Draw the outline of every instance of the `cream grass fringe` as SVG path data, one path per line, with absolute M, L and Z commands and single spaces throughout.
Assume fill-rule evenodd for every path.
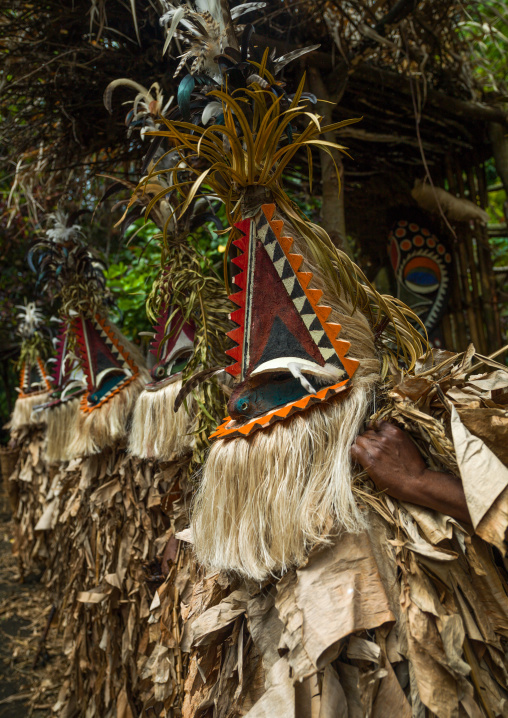
M 343 296 L 332 296 L 328 289 L 320 302 L 333 308 L 328 320 L 342 325 L 339 337 L 352 343 L 347 355 L 361 362 L 353 378 L 351 391 L 345 399 L 339 398 L 322 407 L 316 407 L 258 432 L 248 439 L 220 440 L 213 444 L 204 467 L 202 481 L 195 498 L 191 520 L 193 537 L 197 558 L 207 569 L 233 571 L 259 581 L 302 564 L 311 546 L 329 541 L 330 531 L 360 532 L 365 526 L 365 519 L 357 506 L 352 489 L 353 474 L 350 449 L 368 414 L 380 367 L 374 343 L 374 336 L 366 317 Z M 314 276 L 311 286 L 325 289 L 326 285 L 317 268 L 306 258 L 297 233 L 286 221 L 284 231 L 295 238 L 293 250 L 305 256 L 301 271 L 311 271 Z
M 38 405 L 42 404 L 49 400 L 50 392 L 38 392 L 35 394 L 17 398 L 10 421 L 7 423 L 5 428 L 13 432 L 20 430 L 24 426 L 39 426 L 45 423 L 45 411 L 33 413 L 33 408 Z
M 145 370 L 141 370 L 140 375 L 112 397 L 105 404 L 89 413 L 78 411 L 74 431 L 74 436 L 69 445 L 68 450 L 69 458 L 87 456 L 98 453 L 116 442 L 127 438 L 128 430 L 128 423 L 135 401 L 149 379 L 149 373 Z
M 278 574 L 302 563 L 310 547 L 327 541 L 326 530 L 334 516 L 334 531 L 360 532 L 365 526 L 365 519 L 356 504 L 352 489 L 352 471 L 350 449 L 368 412 L 370 390 L 361 385 L 354 388 L 346 400 L 333 402 L 325 408 L 314 408 L 285 422 L 279 422 L 267 431 L 258 431 L 251 440 L 240 439 L 219 441 L 212 446 L 204 471 L 203 480 L 195 501 L 192 528 L 197 558 L 208 569 L 234 571 L 258 581 L 264 580 L 271 574 Z
M 129 438 L 129 452 L 134 456 L 141 458 L 155 458 L 161 461 L 169 461 L 181 456 L 190 451 L 195 443 L 195 438 L 191 433 L 196 426 L 197 408 L 196 402 L 192 395 L 188 396 L 186 401 L 189 412 L 182 405 L 176 414 L 173 409 L 175 399 L 182 386 L 181 380 L 172 383 L 155 391 L 143 391 L 139 396 L 135 406 Z
M 73 398 L 62 404 L 46 409 L 44 413 L 46 418 L 47 427 L 46 434 L 46 458 L 49 463 L 53 463 L 70 460 L 72 456 L 69 451 L 69 446 L 74 436 L 77 429 L 77 424 L 80 402 L 80 398 Z

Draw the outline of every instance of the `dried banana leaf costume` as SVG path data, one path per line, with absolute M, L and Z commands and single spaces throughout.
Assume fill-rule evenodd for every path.
M 206 198 L 194 200 L 183 218 L 178 217 L 180 201 L 176 192 L 165 193 L 175 179 L 188 180 L 191 175 L 181 163 L 179 153 L 172 151 L 162 138 L 151 138 L 141 174 L 150 174 L 155 165 L 163 172 L 133 194 L 121 222 L 123 229 L 144 214 L 161 230 L 150 241 L 160 242 L 161 254 L 160 266 L 147 302 L 147 312 L 155 333 L 150 348 L 154 361 L 148 382 L 136 402 L 129 434 L 129 451 L 131 456 L 150 461 L 155 479 L 163 475 L 167 492 L 160 501 L 167 527 L 154 544 L 166 580 L 151 605 L 150 624 L 143 623 L 143 649 L 137 657 L 138 671 L 144 678 L 135 699 L 140 698 L 146 715 L 157 715 L 162 704 L 170 711 L 181 709 L 186 660 L 180 646 L 180 606 L 191 594 L 196 568 L 191 548 L 176 540 L 175 535 L 188 526 L 190 501 L 196 468 L 200 468 L 209 445 L 208 436 L 224 414 L 229 378 L 222 369 L 224 351 L 231 344 L 225 333 L 233 326 L 228 317 L 232 307 L 222 282 L 218 277 L 209 259 L 199 250 L 199 229 L 210 224 L 222 229 L 211 202 Z M 111 111 L 111 92 L 119 85 L 131 86 L 138 92 L 126 119 L 130 132 L 133 123 L 144 135 L 147 129 L 154 129 L 157 117 L 164 113 L 163 98 L 157 83 L 148 90 L 129 80 L 117 80 L 108 87 L 104 95 L 106 107 Z M 107 192 L 109 198 L 116 190 L 132 186 L 122 180 L 111 186 Z M 209 381 L 218 372 L 221 377 Z
M 189 654 L 183 710 L 185 716 L 396 716 L 499 716 L 508 714 L 507 671 L 508 605 L 503 561 L 481 537 L 501 547 L 507 520 L 503 502 L 506 468 L 480 439 L 471 438 L 449 400 L 435 418 L 429 376 L 440 375 L 430 354 L 415 373 L 416 357 L 425 353 L 425 342 L 413 327 L 419 320 L 397 299 L 379 296 L 352 262 L 333 246 L 325 232 L 302 216 L 285 193 L 282 176 L 298 149 L 329 148 L 320 135 L 340 126 L 323 127 L 304 101 L 303 80 L 295 96 L 288 96 L 275 78 L 277 62 L 244 46 L 241 53 L 229 48 L 217 60 L 224 79 L 221 88 L 195 78 L 185 80 L 193 92 L 155 134 L 172 139 L 184 158 L 202 160 L 193 183 L 179 183 L 184 211 L 198 192 L 214 193 L 224 201 L 232 228 L 236 287 L 230 298 L 235 302 L 231 374 L 238 379 L 228 404 L 229 415 L 216 431 L 193 507 L 190 538 L 205 572 L 184 604 L 181 650 Z M 434 465 L 460 471 L 469 503 L 468 472 L 480 469 L 468 449 L 481 450 L 498 477 L 475 519 L 476 533 L 437 513 L 378 496 L 350 462 L 350 445 L 373 409 L 375 396 L 386 413 L 409 427 Z M 422 395 L 410 386 L 401 397 L 399 383 L 405 379 L 425 384 Z M 447 365 L 448 388 L 453 387 L 453 357 Z M 389 364 L 405 366 L 388 379 Z M 460 381 L 468 381 L 471 364 L 462 369 Z M 193 106 L 202 117 L 184 116 Z M 489 531 L 478 533 L 483 520 L 489 523 Z
M 160 508 L 161 500 L 171 488 L 175 478 L 127 456 L 128 423 L 136 399 L 149 377 L 138 350 L 124 338 L 107 317 L 108 297 L 102 266 L 79 237 L 66 235 L 58 242 L 43 240 L 32 253 L 31 259 L 43 286 L 59 297 L 67 328 L 67 352 L 80 361 L 86 389 L 75 401 L 79 402 L 72 434 L 67 450 L 72 459 L 60 465 L 59 484 L 55 489 L 51 516 L 47 517 L 47 528 L 51 529 L 51 557 L 44 579 L 58 609 L 58 626 L 62 633 L 69 664 L 68 676 L 61 689 L 56 710 L 60 716 L 116 717 L 120 706 L 134 714 L 139 707 L 138 695 L 140 682 L 137 664 L 141 643 L 148 638 L 143 620 L 151 603 L 154 584 L 146 580 L 152 575 L 157 548 L 156 539 L 165 533 L 168 523 Z
M 35 568 L 38 563 L 45 560 L 47 552 L 43 536 L 35 531 L 35 527 L 44 511 L 50 480 L 48 461 L 44 450 L 45 426 L 45 417 L 33 409 L 48 398 L 52 385 L 46 363 L 52 352 L 51 335 L 41 311 L 32 302 L 18 307 L 18 333 L 22 339 L 18 368 L 21 373 L 17 399 L 8 426 L 11 436 L 9 446 L 19 452 L 15 466 L 8 482 L 8 489 L 15 527 L 14 553 L 18 556 L 18 564 L 21 574 Z

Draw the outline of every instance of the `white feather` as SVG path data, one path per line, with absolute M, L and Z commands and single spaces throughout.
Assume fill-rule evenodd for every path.
M 244 14 L 248 12 L 256 10 L 265 8 L 267 4 L 266 2 L 247 2 L 235 7 L 231 11 L 231 17 L 233 21 L 240 17 Z
M 218 102 L 210 102 L 205 108 L 202 114 L 202 124 L 206 126 L 212 117 L 216 118 L 215 117 L 222 111 L 222 103 Z
M 315 45 L 307 46 L 303 48 L 295 50 L 282 56 L 278 58 L 274 61 L 275 67 L 275 74 L 277 74 L 288 64 L 294 60 L 308 53 L 318 49 L 320 47 L 320 43 Z
M 216 22 L 223 28 L 222 15 L 220 3 L 220 0 L 195 0 L 196 11 L 202 13 L 209 12 Z
M 166 13 L 160 20 L 161 24 L 164 24 L 165 19 L 172 15 L 171 24 L 166 32 L 166 37 L 165 42 L 162 53 L 164 56 L 173 38 L 176 31 L 178 25 L 181 21 L 185 13 L 185 7 L 179 7 L 172 12 Z
M 23 338 L 29 338 L 43 322 L 43 316 L 40 310 L 38 310 L 34 302 L 23 305 L 15 305 L 20 310 L 17 315 L 19 321 L 18 332 Z
M 53 227 L 46 231 L 46 237 L 57 244 L 65 242 L 81 233 L 81 226 L 77 225 L 67 226 L 68 216 L 60 209 L 48 216 L 48 220 L 53 223 Z

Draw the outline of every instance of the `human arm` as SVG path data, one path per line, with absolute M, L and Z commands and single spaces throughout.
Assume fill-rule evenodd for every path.
M 383 422 L 358 437 L 351 449 L 351 457 L 366 470 L 378 489 L 397 499 L 433 509 L 467 523 L 471 521 L 460 479 L 448 473 L 433 471 L 428 469 L 416 446 L 408 435 L 393 424 Z

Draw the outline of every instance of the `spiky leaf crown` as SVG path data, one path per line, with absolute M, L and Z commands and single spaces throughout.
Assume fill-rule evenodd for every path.
M 41 326 L 44 320 L 43 314 L 37 307 L 35 302 L 31 302 L 27 303 L 26 300 L 24 305 L 17 305 L 16 308 L 20 310 L 17 315 L 18 324 L 17 329 L 17 333 L 24 339 L 28 338 L 34 334 Z
M 106 283 L 104 274 L 105 264 L 94 256 L 85 243 L 80 227 L 74 224 L 71 219 L 59 211 L 49 216 L 52 226 L 46 231 L 46 237 L 39 240 L 32 246 L 27 257 L 30 268 L 37 276 L 36 287 L 54 298 L 58 296 L 61 301 L 61 315 L 68 316 L 73 312 L 94 314 L 111 301 L 106 289 Z

